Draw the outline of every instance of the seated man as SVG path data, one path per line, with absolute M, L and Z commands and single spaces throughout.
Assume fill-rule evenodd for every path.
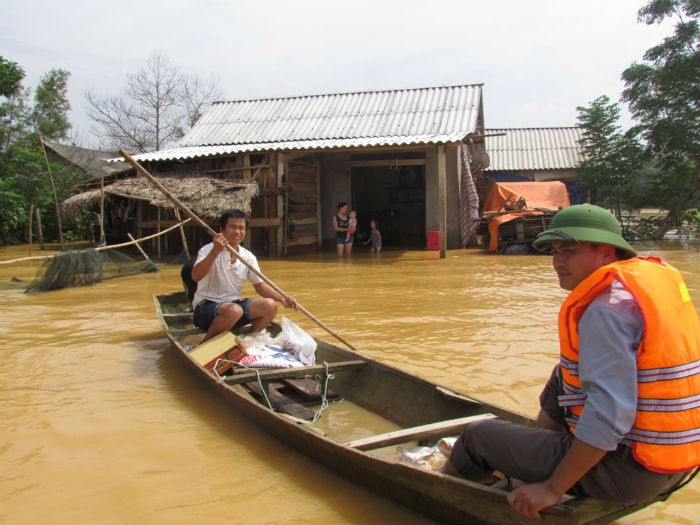
M 212 241 L 199 250 L 191 275 L 193 280 L 197 282 L 197 289 L 192 302 L 194 323 L 198 327 L 206 332 L 203 342 L 223 332 L 252 323 L 252 331 L 261 331 L 267 327 L 277 314 L 277 302 L 283 303 L 285 307 L 297 309 L 295 297 L 284 297 L 264 282 L 262 278 L 237 258 L 226 246 L 230 244 L 248 264 L 259 272 L 259 268 L 256 257 L 241 245 L 245 238 L 247 225 L 244 213 L 239 210 L 228 210 L 221 215 L 219 223 L 220 231 Z M 241 293 L 246 280 L 252 283 L 260 298 L 242 298 Z
M 629 504 L 648 502 L 677 488 L 700 464 L 700 322 L 680 272 L 656 258 L 637 257 L 632 247 L 622 238 L 616 218 L 606 210 L 592 205 L 574 205 L 558 211 L 547 230 L 538 236 L 533 246 L 551 252 L 560 287 L 570 292 L 559 313 L 560 359 L 540 397 L 541 408 L 536 429 L 498 420 L 483 421 L 467 426 L 452 450 L 446 472 L 458 473 L 480 482 L 497 469 L 521 483 L 507 498 L 516 512 L 537 520 L 541 510 L 558 503 L 566 491 Z

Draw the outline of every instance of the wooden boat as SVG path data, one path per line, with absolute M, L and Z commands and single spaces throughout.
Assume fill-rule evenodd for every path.
M 192 325 L 192 315 L 184 292 L 154 296 L 156 310 L 174 351 L 208 385 L 231 404 L 233 408 L 279 439 L 340 474 L 440 522 L 451 523 L 533 524 L 530 520 L 516 513 L 506 501 L 507 491 L 445 474 L 402 461 L 396 446 L 433 445 L 441 437 L 458 435 L 465 424 L 476 419 L 496 417 L 526 424 L 534 423 L 524 416 L 454 391 L 322 340 L 317 340 L 316 365 L 307 367 L 263 370 L 235 369 L 220 375 L 200 364 L 192 356 L 190 348 L 198 343 L 203 334 Z M 566 524 L 605 523 L 635 511 L 652 502 L 628 507 L 591 498 L 567 496 L 561 503 L 542 512 L 542 524 Z M 344 410 L 349 406 L 377 415 L 392 430 L 378 434 L 354 435 L 347 434 L 354 425 L 343 425 L 343 430 L 324 428 L 321 422 L 336 408 L 333 404 L 315 421 L 314 416 L 323 402 L 334 396 L 342 396 Z

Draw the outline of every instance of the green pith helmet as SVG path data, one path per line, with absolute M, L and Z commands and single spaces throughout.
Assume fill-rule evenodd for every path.
M 621 231 L 618 221 L 610 212 L 598 206 L 587 204 L 574 205 L 561 209 L 553 218 L 547 230 L 539 234 L 533 243 L 533 247 L 539 250 L 546 251 L 553 242 L 586 242 L 610 245 L 636 255 L 635 251 L 624 239 L 621 235 Z

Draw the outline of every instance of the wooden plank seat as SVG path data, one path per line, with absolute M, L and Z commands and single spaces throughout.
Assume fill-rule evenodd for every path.
M 318 400 L 322 398 L 323 390 L 323 386 L 318 380 L 298 379 L 288 378 L 282 380 L 284 384 L 288 386 L 296 392 L 307 399 L 312 400 Z M 340 395 L 330 388 L 328 388 L 326 394 L 326 399 L 337 399 Z
M 317 374 L 322 374 L 327 368 L 323 365 L 315 365 L 291 368 L 269 369 L 258 369 L 254 372 L 249 369 L 236 369 L 234 375 L 222 377 L 222 380 L 227 384 L 241 384 L 253 381 L 257 381 L 258 377 L 263 381 L 302 377 L 306 375 Z M 367 363 L 362 360 L 354 360 L 332 363 L 328 363 L 328 371 L 332 373 L 350 370 L 358 370 L 363 368 Z
M 346 443 L 346 446 L 365 451 L 389 446 L 407 442 L 440 436 L 452 435 L 461 431 L 466 424 L 481 420 L 495 418 L 496 416 L 490 413 L 486 413 L 433 423 L 414 427 L 402 429 L 386 433 L 359 439 Z
M 310 420 L 314 418 L 315 412 L 309 409 L 289 398 L 277 389 L 286 387 L 280 383 L 265 383 L 266 393 L 272 407 L 280 412 L 285 413 L 297 418 L 305 420 Z M 264 399 L 264 397 L 260 384 L 256 382 L 245 383 L 245 387 L 262 399 Z

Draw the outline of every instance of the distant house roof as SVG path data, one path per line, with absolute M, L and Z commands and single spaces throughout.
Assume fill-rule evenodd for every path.
M 44 145 L 56 154 L 68 162 L 78 167 L 87 173 L 95 177 L 107 176 L 131 170 L 131 166 L 123 162 L 108 162 L 108 160 L 118 156 L 117 152 L 93 150 L 71 145 L 63 144 L 54 141 L 44 140 Z
M 485 147 L 490 159 L 490 164 L 486 171 L 535 170 L 573 169 L 578 167 L 583 159 L 582 150 L 579 142 L 582 136 L 582 129 L 578 127 L 554 127 L 550 128 L 534 128 L 486 129 Z M 501 136 L 492 136 L 501 133 L 505 134 Z
M 236 153 L 275 150 L 295 150 L 447 143 L 461 141 L 468 135 L 475 132 L 480 114 L 482 83 L 451 86 L 328 94 L 320 95 L 215 102 L 181 141 L 178 148 L 133 156 L 138 161 L 170 160 Z

